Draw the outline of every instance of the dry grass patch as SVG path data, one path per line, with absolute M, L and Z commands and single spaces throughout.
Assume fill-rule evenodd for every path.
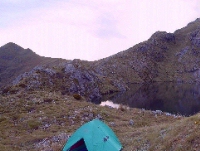
M 194 150 L 199 147 L 199 127 L 200 115 L 198 114 L 188 118 L 180 117 L 168 116 L 164 113 L 155 115 L 152 111 L 148 111 L 140 109 L 136 109 L 124 107 L 124 110 L 100 106 L 87 102 L 83 99 L 82 101 L 78 101 L 72 96 L 65 96 L 54 93 L 53 95 L 46 92 L 36 92 L 29 94 L 22 94 L 23 98 L 19 97 L 16 95 L 4 96 L 2 99 L 1 109 L 4 113 L 0 117 L 0 145 L 4 147 L 1 148 L 2 151 L 13 150 L 40 150 L 45 149 L 61 150 L 66 140 L 62 138 L 59 142 L 55 140 L 62 134 L 66 136 L 70 135 L 83 124 L 95 118 L 100 118 L 111 127 L 118 137 L 124 147 L 123 151 L 138 150 L 145 150 L 149 151 L 158 150 L 180 150 L 183 148 L 187 148 L 192 147 Z M 47 98 L 55 101 L 43 101 Z M 39 104 L 36 100 L 40 100 Z M 31 110 L 33 106 L 34 110 Z

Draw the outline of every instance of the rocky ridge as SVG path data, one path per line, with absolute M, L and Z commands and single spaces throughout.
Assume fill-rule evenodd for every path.
M 31 50 L 28 48 L 29 49 L 25 49 L 21 47 L 14 43 L 11 42 L 1 47 L 0 48 L 0 88 L 9 84 L 19 75 L 29 71 L 33 68 L 38 65 L 49 64 L 58 64 L 56 63 L 63 60 L 61 59 L 56 59 L 44 57 L 42 57 L 36 54 Z
M 63 94 L 78 94 L 86 98 L 91 101 L 96 100 L 98 101 L 103 95 L 121 91 L 126 91 L 128 88 L 128 84 L 135 83 L 145 83 L 161 81 L 186 82 L 192 83 L 193 82 L 200 82 L 200 19 L 196 19 L 195 21 L 188 24 L 187 26 L 172 33 L 162 32 L 159 31 L 153 34 L 149 39 L 134 46 L 125 51 L 120 52 L 112 56 L 96 61 L 88 62 L 90 61 L 82 61 L 77 59 L 70 61 L 57 59 L 57 64 L 49 58 L 48 64 L 43 61 L 34 64 L 27 70 L 28 72 L 21 74 L 13 81 L 11 87 L 2 92 L 10 93 L 11 92 L 18 93 L 21 91 L 45 89 L 46 90 L 59 92 Z

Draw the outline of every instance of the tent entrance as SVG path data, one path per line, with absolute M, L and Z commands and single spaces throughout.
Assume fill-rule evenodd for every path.
M 83 139 L 80 140 L 74 144 L 74 145 L 70 147 L 69 151 L 88 151 L 88 150 Z

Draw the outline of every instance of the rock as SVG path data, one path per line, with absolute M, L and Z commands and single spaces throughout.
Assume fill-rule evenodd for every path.
M 187 45 L 186 47 L 180 50 L 180 52 L 176 53 L 177 58 L 178 56 L 178 61 L 181 62 L 182 62 L 182 59 L 187 53 L 190 49 L 189 45 L 188 47 Z
M 53 151 L 53 147 L 55 146 L 59 146 L 64 143 L 69 139 L 70 135 L 69 135 L 66 133 L 60 133 L 60 134 L 49 138 L 45 138 L 41 141 L 34 144 L 35 148 L 37 148 L 37 150 L 44 151 Z
M 44 68 L 46 69 L 40 70 L 51 76 L 52 76 L 56 74 L 55 70 L 48 68 Z
M 121 91 L 126 91 L 128 88 L 124 82 L 122 81 L 114 81 L 113 85 L 114 83 L 114 87 L 115 86 Z
M 42 84 L 43 80 L 41 83 L 41 77 L 42 79 L 41 73 L 44 73 L 48 78 L 48 82 L 46 83 L 50 83 L 48 84 L 53 85 L 53 83 L 51 79 L 52 76 L 56 74 L 55 70 L 48 68 L 43 67 L 45 66 L 37 66 L 34 68 L 29 72 L 25 72 L 25 73 L 20 75 L 14 80 L 13 80 L 12 84 L 15 85 L 19 84 L 23 79 L 29 79 L 27 83 L 25 85 L 24 83 L 24 88 L 26 87 L 27 89 L 36 88 L 40 87 L 43 83 Z
M 172 116 L 172 114 L 170 113 L 165 113 L 166 116 Z
M 101 115 L 99 113 L 96 117 L 96 119 L 102 120 L 103 119 Z
M 50 127 L 52 125 L 50 124 L 45 124 L 43 128 L 44 129 L 46 129 Z
M 96 89 L 93 89 L 93 91 L 91 91 L 89 95 L 89 99 L 91 102 L 100 103 L 100 100 L 102 96 L 100 93 L 99 89 L 98 88 L 94 88 Z
M 198 47 L 200 47 L 200 29 L 199 28 L 190 33 L 190 37 L 189 38 L 192 44 Z
M 153 114 L 157 115 L 161 115 L 163 112 L 160 110 L 155 110 L 157 111 L 152 111 Z
M 91 119 L 95 118 L 94 117 L 93 113 L 89 113 L 89 118 Z
M 89 101 L 95 100 L 95 101 L 100 99 L 102 96 L 100 95 L 100 91 L 98 87 L 97 88 L 98 79 L 94 74 L 85 70 L 79 68 L 75 68 L 74 65 L 70 64 L 68 64 L 65 69 L 66 74 L 67 73 L 70 73 L 70 77 L 69 77 L 71 81 L 70 88 L 70 92 L 73 93 L 78 93 L 84 96 L 86 95 L 84 94 L 88 94 L 88 96 L 87 96 Z
M 132 126 L 134 125 L 134 121 L 132 119 L 129 121 L 129 125 Z
M 114 122 L 110 122 L 110 126 L 113 127 L 117 126 L 116 125 Z
M 157 110 L 155 111 L 157 115 L 158 113 L 160 116 L 163 112 L 161 110 Z
M 73 64 L 70 63 L 65 66 L 65 71 L 64 69 L 65 73 L 72 73 L 76 70 Z
M 168 42 L 174 42 L 175 44 L 175 35 L 172 33 L 167 33 L 166 32 L 165 37 L 164 39 Z
M 139 47 L 138 50 L 139 51 L 143 53 L 148 51 L 149 49 L 149 45 L 146 43 L 145 43 Z

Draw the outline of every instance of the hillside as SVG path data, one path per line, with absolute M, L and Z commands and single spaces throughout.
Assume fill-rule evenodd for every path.
M 190 23 L 185 27 L 176 31 L 173 33 L 161 32 L 159 31 L 153 34 L 147 41 L 140 43 L 125 51 L 119 53 L 108 58 L 97 61 L 95 65 L 96 72 L 113 78 L 114 79 L 121 79 L 127 83 L 135 83 L 146 82 L 161 81 L 190 82 L 199 81 L 199 77 L 200 45 L 200 19 L 196 19 L 195 21 Z
M 199 129 L 200 123 L 200 113 L 189 117 L 185 117 L 178 115 L 174 115 L 157 110 L 152 111 L 127 107 L 121 105 L 118 110 L 110 107 L 101 107 L 90 102 L 99 102 L 102 97 L 107 94 L 113 94 L 116 92 L 128 90 L 131 83 L 144 83 L 148 85 L 153 82 L 162 82 L 166 81 L 177 82 L 196 83 L 200 82 L 200 18 L 183 28 L 178 30 L 173 33 L 157 32 L 151 36 L 148 40 L 140 43 L 126 50 L 107 58 L 95 61 L 69 60 L 48 58 L 39 56 L 29 49 L 25 49 L 13 43 L 8 43 L 0 48 L 0 143 L 0 150 L 5 151 L 11 150 L 48 151 L 57 151 L 61 150 L 66 141 L 75 130 L 83 124 L 93 119 L 97 118 L 102 120 L 112 128 L 119 138 L 124 148 L 123 151 L 140 151 L 169 150 L 178 151 L 191 150 L 198 151 L 200 147 Z
M 54 63 L 59 60 L 57 59 L 48 58 L 44 57 L 41 57 L 33 52 L 33 51 L 29 49 L 25 49 L 21 47 L 14 43 L 11 42 L 1 47 L 0 48 L 0 87 L 2 87 L 8 84 L 9 84 L 19 75 L 29 71 L 34 67 L 38 65 L 49 64 Z
M 40 91 L 36 91 L 31 93 L 26 93 L 18 95 L 0 96 L 1 103 L 0 106 L 0 145 L 1 151 L 16 150 L 41 151 L 60 151 L 71 134 L 83 124 L 95 118 L 99 118 L 109 125 L 114 131 L 123 145 L 123 151 L 142 151 L 167 150 L 180 151 L 191 150 L 198 151 L 200 147 L 199 129 L 200 123 L 200 113 L 190 117 L 184 117 L 173 115 L 159 111 L 150 111 L 139 109 L 135 109 L 122 106 L 118 109 L 114 109 L 109 107 L 103 107 L 87 102 L 83 99 L 78 101 L 71 96 L 65 96 L 55 93 Z
M 3 64 L 9 68 L 0 74 L 4 74 L 2 81 L 7 81 L 6 78 L 11 77 L 11 79 L 19 75 L 11 84 L 13 92 L 32 90 L 43 90 L 61 92 L 63 95 L 68 94 L 78 94 L 85 97 L 90 101 L 94 100 L 98 102 L 103 95 L 121 91 L 126 91 L 128 88 L 128 84 L 133 83 L 146 83 L 159 81 L 186 82 L 191 83 L 200 81 L 200 52 L 200 19 L 196 19 L 195 21 L 188 24 L 187 26 L 172 33 L 162 32 L 157 32 L 151 36 L 148 40 L 140 43 L 126 50 L 112 56 L 96 61 L 91 62 L 87 61 L 83 61 L 76 59 L 71 61 L 40 57 L 29 50 L 21 51 L 23 55 L 18 55 L 26 61 L 17 63 L 7 56 Z M 0 49 L 2 55 L 3 53 L 4 47 L 9 47 L 6 45 Z M 21 48 L 12 44 L 13 48 Z M 31 58 L 24 55 L 28 53 Z M 30 71 L 24 74 L 23 71 Z M 12 60 L 10 64 L 8 60 Z M 33 67 L 37 65 L 34 69 Z

